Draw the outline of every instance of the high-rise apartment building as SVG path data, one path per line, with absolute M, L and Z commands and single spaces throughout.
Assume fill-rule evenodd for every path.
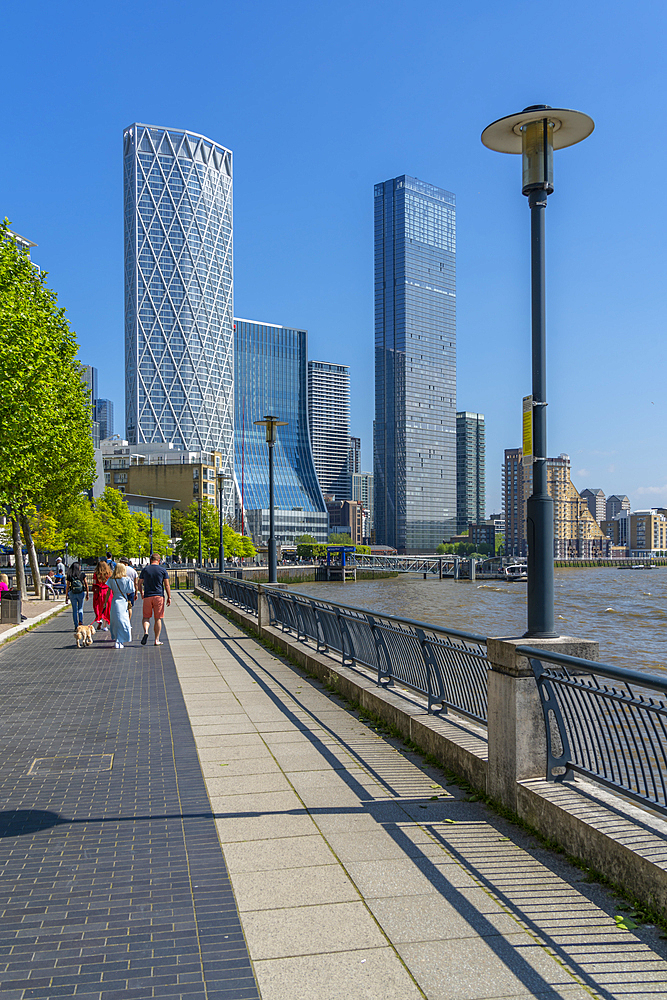
M 350 476 L 361 472 L 361 439 L 357 437 L 350 437 L 350 443 L 348 465 L 348 471 Z
M 351 492 L 349 462 L 350 440 L 349 428 L 350 418 L 350 383 L 348 366 L 314 361 L 308 361 L 308 414 L 313 457 L 319 483 L 323 493 L 335 496 L 337 500 L 350 499 Z
M 83 379 L 87 388 L 86 396 L 91 419 L 91 435 L 95 449 L 99 449 L 101 436 L 100 431 L 100 425 L 97 419 L 95 408 L 95 403 L 98 391 L 98 372 L 97 368 L 87 365 L 83 367 Z
M 366 518 L 363 535 L 370 541 L 374 531 L 374 507 L 373 474 L 366 472 L 359 472 L 352 475 L 352 499 L 361 503 L 365 518 Z
M 375 185 L 375 408 L 374 443 L 375 526 L 377 543 L 394 546 L 399 552 L 429 552 L 456 532 L 456 390 L 455 261 L 456 243 L 455 198 L 450 192 L 408 176 L 401 176 Z
M 277 429 L 277 441 L 274 448 L 275 512 L 276 538 L 278 543 L 292 544 L 299 535 L 310 534 L 322 543 L 328 540 L 328 514 L 318 482 L 310 444 L 308 414 L 307 331 L 237 318 L 234 322 L 235 420 L 235 478 L 240 502 L 238 520 L 258 544 L 266 544 L 269 536 L 269 488 L 268 451 L 264 427 L 254 425 L 266 415 L 274 415 L 287 424 Z
M 606 501 L 606 509 L 605 516 L 606 520 L 611 521 L 622 511 L 630 511 L 631 507 L 629 498 L 625 495 L 610 495 Z
M 591 514 L 585 501 L 571 482 L 569 455 L 563 454 L 554 458 L 547 458 L 547 490 L 553 500 L 554 520 L 554 557 L 560 559 L 580 558 L 584 559 L 605 558 L 610 555 L 611 542 Z M 526 503 L 532 492 L 532 464 L 524 463 L 521 449 L 507 449 L 505 453 L 503 483 L 505 526 L 505 550 L 508 555 L 523 556 L 527 555 L 526 512 Z
M 588 488 L 581 491 L 580 495 L 586 502 L 589 510 L 593 517 L 599 524 L 606 519 L 606 500 L 604 492 L 600 489 L 592 489 Z
M 195 449 L 221 453 L 223 470 L 231 478 L 233 466 L 233 378 L 232 153 L 217 143 L 189 131 L 134 124 L 124 130 L 125 313 L 126 413 L 127 436 L 130 444 L 166 442 L 184 450 Z M 232 503 L 232 485 L 226 488 L 227 510 Z
M 462 411 L 456 414 L 456 463 L 457 485 L 457 533 L 464 533 L 470 523 L 482 523 L 486 518 L 485 497 L 485 422 L 483 414 Z
M 100 439 L 104 440 L 112 437 L 114 433 L 114 405 L 112 400 L 96 398 L 94 407 L 95 419 L 99 424 L 100 430 Z

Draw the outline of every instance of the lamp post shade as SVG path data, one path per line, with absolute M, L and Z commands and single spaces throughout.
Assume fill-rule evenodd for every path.
M 588 115 L 574 110 L 554 108 L 544 105 L 528 107 L 521 112 L 498 119 L 486 127 L 481 134 L 481 141 L 487 148 L 500 152 L 514 154 L 522 154 L 522 128 L 530 123 L 546 119 L 553 124 L 553 149 L 561 149 L 582 141 L 591 134 L 595 126 L 593 121 Z

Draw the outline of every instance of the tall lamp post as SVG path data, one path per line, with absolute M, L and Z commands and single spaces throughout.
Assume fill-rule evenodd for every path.
M 219 518 L 219 551 L 218 555 L 219 567 L 219 573 L 224 573 L 224 559 L 225 555 L 224 550 L 223 523 L 223 492 L 225 480 L 228 477 L 220 470 L 217 474 L 218 494 Z
M 522 154 L 523 176 L 522 193 L 527 196 L 531 215 L 532 416 L 532 445 L 533 491 L 527 502 L 528 580 L 527 638 L 556 638 L 554 611 L 553 501 L 548 492 L 546 413 L 545 217 L 548 195 L 553 192 L 553 150 L 573 145 L 588 137 L 594 129 L 594 123 L 590 117 L 580 112 L 537 105 L 493 122 L 483 132 L 481 138 L 484 145 L 493 150 L 505 153 Z
M 153 554 L 153 519 L 154 503 L 149 501 L 148 506 L 150 517 L 150 556 L 154 555 Z
M 277 583 L 277 555 L 275 533 L 274 488 L 274 467 L 273 460 L 274 446 L 277 440 L 277 426 L 287 426 L 287 422 L 281 421 L 276 417 L 268 415 L 261 420 L 254 421 L 255 425 L 266 427 L 266 440 L 269 451 L 269 516 L 270 520 L 268 545 L 269 565 L 269 583 Z
M 202 502 L 203 504 L 202 498 L 198 498 L 197 502 L 198 506 L 198 568 L 202 570 Z

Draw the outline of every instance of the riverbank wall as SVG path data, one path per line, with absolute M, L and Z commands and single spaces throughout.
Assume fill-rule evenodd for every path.
M 277 582 L 291 584 L 305 582 L 327 582 L 327 575 L 326 566 L 277 566 Z M 241 574 L 239 578 L 258 583 L 264 583 L 268 581 L 268 566 L 260 567 L 246 567 L 236 572 Z M 391 578 L 398 576 L 397 572 L 384 570 L 362 569 L 357 568 L 356 581 Z
M 663 558 L 649 559 L 638 558 L 633 560 L 625 558 L 623 559 L 593 560 L 554 560 L 554 567 L 560 569 L 603 568 L 607 567 L 612 568 L 618 568 L 631 569 L 636 566 L 642 566 L 646 568 L 667 566 L 667 559 Z

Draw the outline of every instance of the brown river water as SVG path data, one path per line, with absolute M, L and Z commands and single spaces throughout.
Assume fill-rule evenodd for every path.
M 555 608 L 556 622 L 563 635 L 596 640 L 600 643 L 600 661 L 640 670 L 667 670 L 667 566 L 650 570 L 608 569 L 556 569 L 555 574 Z M 428 579 L 406 574 L 395 578 L 351 583 L 298 583 L 289 588 L 323 599 L 488 636 L 521 636 L 526 629 L 526 584 L 500 581 L 461 581 Z

